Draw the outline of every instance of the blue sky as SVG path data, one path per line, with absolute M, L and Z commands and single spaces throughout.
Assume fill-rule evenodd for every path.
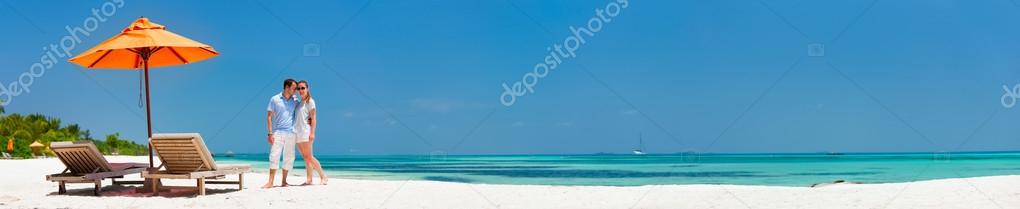
M 283 78 L 309 79 L 319 107 L 318 154 L 421 154 L 438 151 L 451 154 L 626 153 L 637 146 L 637 135 L 643 134 L 646 152 L 850 152 L 1020 150 L 1020 133 L 1015 132 L 1020 108 L 1006 108 L 998 101 L 1004 93 L 1001 86 L 1020 84 L 1020 5 L 1009 0 L 983 1 L 630 1 L 629 6 L 578 49 L 577 55 L 539 81 L 533 93 L 522 96 L 509 108 L 499 103 L 503 83 L 516 82 L 547 55 L 546 48 L 571 36 L 570 26 L 580 27 L 611 1 L 362 1 L 142 1 L 124 0 L 124 5 L 72 51 L 81 52 L 114 35 L 139 16 L 145 16 L 179 34 L 214 46 L 222 55 L 200 63 L 152 70 L 153 120 L 155 132 L 200 132 L 213 151 L 262 153 L 269 148 L 265 142 L 265 107 L 269 97 L 279 92 Z M 139 108 L 139 74 L 135 71 L 88 70 L 62 61 L 33 82 L 29 92 L 16 96 L 6 110 L 11 113 L 44 113 L 92 130 L 97 137 L 114 132 L 143 143 L 145 134 L 144 108 Z M 43 48 L 67 35 L 64 26 L 80 26 L 102 2 L 2 1 L 0 5 L 0 38 L 6 40 L 0 52 L 0 82 L 8 86 L 43 55 Z M 309 44 L 320 46 L 320 57 L 304 57 L 303 48 Z M 824 56 L 807 56 L 811 44 L 824 45 Z

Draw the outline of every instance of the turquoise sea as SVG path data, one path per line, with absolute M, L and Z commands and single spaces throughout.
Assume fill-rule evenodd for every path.
M 495 184 L 632 186 L 641 185 L 699 184 L 807 186 L 817 183 L 845 180 L 853 182 L 871 183 L 903 182 L 935 179 L 1020 174 L 1020 152 L 983 152 L 979 153 L 869 153 L 827 154 L 703 154 L 633 155 L 446 155 L 416 156 L 412 155 L 382 156 L 318 155 L 322 165 L 332 177 L 362 179 L 405 180 L 425 180 L 455 182 Z M 267 154 L 239 154 L 231 157 L 215 157 L 219 163 L 241 163 L 252 164 L 256 170 L 265 171 L 268 167 Z M 299 156 L 295 166 L 297 173 L 304 175 L 303 162 Z

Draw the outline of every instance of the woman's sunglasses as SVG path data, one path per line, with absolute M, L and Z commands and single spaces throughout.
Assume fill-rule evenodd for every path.
M 296 90 L 304 90 L 307 88 L 303 87 L 300 87 L 296 88 Z

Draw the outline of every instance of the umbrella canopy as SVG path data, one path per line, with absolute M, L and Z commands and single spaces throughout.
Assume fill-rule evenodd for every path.
M 34 141 L 33 143 L 28 146 L 31 148 L 41 148 L 45 146 L 37 141 Z
M 143 17 L 138 19 L 119 34 L 69 60 L 71 62 L 89 68 L 124 69 L 130 70 L 143 68 L 147 59 L 149 68 L 154 68 L 193 63 L 214 57 L 219 54 L 210 46 L 167 31 L 165 26 L 151 22 L 148 18 Z
M 152 137 L 151 110 L 149 88 L 149 68 L 161 67 L 178 65 L 201 61 L 220 55 L 210 46 L 167 31 L 165 26 L 151 22 L 148 18 L 142 17 L 136 20 L 119 34 L 82 53 L 68 61 L 89 68 L 124 69 L 137 69 L 144 70 L 144 74 L 146 97 L 146 113 L 148 136 Z M 151 144 L 148 151 L 150 167 L 154 167 Z
M 30 148 L 33 154 L 33 155 L 40 154 L 41 154 L 41 152 L 45 146 L 37 141 L 35 141 L 29 145 Z

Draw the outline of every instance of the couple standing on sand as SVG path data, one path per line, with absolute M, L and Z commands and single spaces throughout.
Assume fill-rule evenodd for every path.
M 315 102 L 310 93 L 308 82 L 303 80 L 299 82 L 292 79 L 285 79 L 282 92 L 272 97 L 267 109 L 268 135 L 268 142 L 271 146 L 269 158 L 270 165 L 269 180 L 262 188 L 273 188 L 276 171 L 280 164 L 281 153 L 283 158 L 282 186 L 289 186 L 287 179 L 288 172 L 293 169 L 294 155 L 295 144 L 300 150 L 304 160 L 307 176 L 306 182 L 301 185 L 312 185 L 313 171 L 317 171 L 323 185 L 327 183 L 328 179 L 317 159 L 313 156 L 312 147 L 315 137 L 315 132 L 317 123 Z

